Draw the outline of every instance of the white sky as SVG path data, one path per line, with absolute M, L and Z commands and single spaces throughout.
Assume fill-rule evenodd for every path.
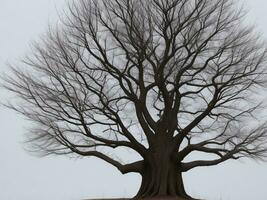
M 0 200 L 76 200 L 95 197 L 125 197 L 134 195 L 136 193 L 140 183 L 139 176 L 134 174 L 122 175 L 115 169 L 106 164 L 102 161 L 91 158 L 77 159 L 71 159 L 64 157 L 37 158 L 31 156 L 22 149 L 23 134 L 27 125 L 26 121 L 20 116 L 0 106 Z M 211 200 L 267 200 L 267 194 L 266 188 L 267 178 L 267 163 L 257 163 L 245 160 L 242 162 L 229 162 L 213 167 L 195 169 L 191 172 L 185 174 L 185 180 L 188 193 L 195 197 Z M 61 10 L 66 1 L 62 0 L 0 0 L 0 74 L 9 71 L 5 64 L 8 62 L 13 63 L 29 51 L 29 44 L 40 36 L 46 29 L 49 21 L 53 23 L 57 20 L 57 10 Z M 249 5 L 246 6 L 250 9 L 248 20 L 256 22 L 259 31 L 263 33 L 263 37 L 267 38 L 267 1 L 261 0 L 242 0 Z M 0 101 L 7 101 L 5 92 L 0 89 Z

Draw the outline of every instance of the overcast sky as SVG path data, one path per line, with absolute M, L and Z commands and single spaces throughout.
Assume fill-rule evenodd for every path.
M 60 157 L 38 158 L 31 156 L 23 150 L 23 137 L 28 123 L 20 116 L 0 106 L 0 200 L 76 200 L 95 197 L 125 197 L 134 195 L 136 193 L 140 183 L 140 177 L 134 174 L 126 175 L 122 175 L 115 169 L 101 161 L 93 158 L 75 159 Z M 30 42 L 36 40 L 47 28 L 48 23 L 55 23 L 57 20 L 57 11 L 64 7 L 66 1 L 62 0 L 0 0 L 0 73 L 8 72 L 7 62 L 14 63 L 29 51 L 29 46 Z M 187 190 L 192 196 L 210 200 L 267 200 L 267 194 L 266 186 L 267 180 L 267 163 L 257 163 L 247 160 L 240 162 L 229 162 L 213 167 L 196 169 L 184 175 Z M 247 19 L 257 24 L 257 28 L 267 40 L 267 1 L 261 0 L 243 0 L 250 11 Z M 7 94 L 1 90 L 0 93 L 0 100 L 6 100 Z

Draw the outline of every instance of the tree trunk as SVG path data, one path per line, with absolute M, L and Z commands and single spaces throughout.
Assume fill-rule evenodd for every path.
M 148 157 L 145 161 L 143 170 L 141 174 L 142 180 L 141 186 L 138 193 L 135 198 L 137 199 L 150 197 L 161 196 L 165 196 L 178 197 L 186 199 L 194 199 L 186 194 L 183 182 L 182 175 L 181 171 L 179 167 L 179 163 L 174 160 L 170 155 L 166 155 L 166 149 L 158 153 L 154 153 L 153 155 Z

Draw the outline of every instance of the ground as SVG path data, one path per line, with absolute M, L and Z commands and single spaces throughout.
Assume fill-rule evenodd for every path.
M 141 199 L 144 200 L 186 200 L 182 198 L 170 197 L 153 197 L 155 198 L 151 198 Z M 132 199 L 122 198 L 119 198 L 115 199 L 87 199 L 90 200 L 130 200 Z

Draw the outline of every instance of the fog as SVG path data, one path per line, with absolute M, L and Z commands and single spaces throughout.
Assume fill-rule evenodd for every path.
M 0 109 L 0 200 L 75 200 L 88 198 L 123 197 L 129 197 L 134 195 L 137 191 L 140 182 L 140 178 L 137 174 L 121 175 L 116 169 L 102 161 L 94 158 L 72 159 L 63 156 L 39 158 L 32 156 L 24 150 L 23 137 L 29 123 L 21 116 L 1 106 Z M 61 0 L 0 0 L 0 74 L 9 73 L 7 63 L 19 63 L 18 60 L 29 53 L 30 49 L 30 43 L 38 38 L 47 30 L 48 24 L 55 24 L 58 19 L 58 11 L 62 10 L 67 1 Z M 185 174 L 185 182 L 188 193 L 193 196 L 211 200 L 267 200 L 267 194 L 266 188 L 267 178 L 267 163 L 263 163 L 252 161 L 246 159 L 241 161 L 229 161 L 214 167 L 203 168 L 199 168 Z M 259 0 L 243 0 L 247 9 L 249 10 L 247 20 L 250 23 L 255 23 L 258 31 L 267 39 L 267 1 Z M 8 101 L 9 97 L 6 92 L 0 89 L 0 101 Z

